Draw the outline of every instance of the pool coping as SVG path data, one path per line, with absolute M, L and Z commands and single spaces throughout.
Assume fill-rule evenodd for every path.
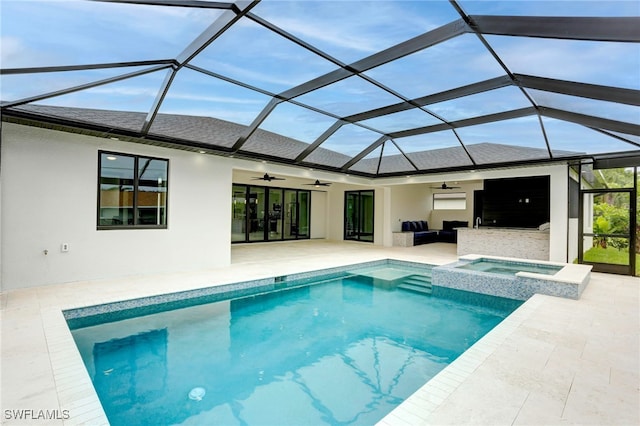
M 51 308 L 42 311 L 44 333 L 49 349 L 50 359 L 61 411 L 73 413 L 70 418 L 63 421 L 65 425 L 87 424 L 98 425 L 110 425 L 72 335 L 67 320 L 68 313 L 75 311 L 87 314 L 102 314 L 118 307 L 128 309 L 137 302 L 144 306 L 150 306 L 185 294 L 195 297 L 238 291 L 242 294 L 248 290 L 254 290 L 254 294 L 286 288 L 278 285 L 287 280 L 293 281 L 334 274 L 338 275 L 354 268 L 364 268 L 383 265 L 408 265 L 437 267 L 430 263 L 388 258 L 351 264 L 261 279 L 221 284 L 194 289 L 101 304 L 67 309 Z M 479 340 L 386 416 L 377 423 L 381 425 L 397 424 L 398 418 L 402 424 L 410 419 L 416 419 L 417 413 L 426 415 L 432 412 L 453 393 L 456 388 L 468 378 L 471 374 L 537 306 L 530 298 L 493 329 Z

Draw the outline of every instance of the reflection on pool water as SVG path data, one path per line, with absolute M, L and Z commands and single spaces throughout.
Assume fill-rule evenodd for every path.
M 523 262 L 517 262 L 482 258 L 456 267 L 460 269 L 466 269 L 475 271 L 493 273 L 505 275 L 514 275 L 518 272 L 528 272 L 549 275 L 553 275 L 562 269 L 564 266 L 542 264 Z
M 396 268 L 379 267 L 308 285 L 237 299 L 205 304 L 75 329 L 73 335 L 111 425 L 160 424 L 295 425 L 336 424 L 374 424 L 445 367 L 520 305 L 518 301 L 441 288 L 431 294 L 404 290 L 406 284 L 421 274 L 423 283 L 428 274 Z

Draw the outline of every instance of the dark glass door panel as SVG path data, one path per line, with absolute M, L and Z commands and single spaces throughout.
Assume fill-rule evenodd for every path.
M 265 241 L 265 187 L 255 187 L 251 186 L 249 190 L 248 199 L 248 212 L 249 234 L 249 241 Z
M 284 193 L 285 207 L 284 230 L 284 239 L 293 239 L 297 238 L 298 232 L 298 211 L 297 190 L 285 190 Z
M 283 189 L 270 189 L 269 192 L 268 228 L 267 233 L 268 240 L 283 240 Z
M 347 192 L 345 195 L 345 233 L 344 238 L 348 240 L 352 240 L 353 239 L 357 240 L 359 232 L 358 233 L 359 213 L 359 194 L 356 192 Z
M 362 241 L 373 242 L 374 230 L 374 195 L 373 191 L 364 191 L 360 193 L 360 215 L 359 220 L 360 226 L 359 239 Z
M 240 185 L 233 185 L 232 190 L 232 218 L 231 241 L 234 242 L 244 242 L 247 238 L 246 232 L 247 228 L 246 203 L 247 198 L 246 193 L 247 189 L 246 186 Z
M 298 191 L 298 238 L 308 238 L 310 235 L 310 193 L 307 191 Z

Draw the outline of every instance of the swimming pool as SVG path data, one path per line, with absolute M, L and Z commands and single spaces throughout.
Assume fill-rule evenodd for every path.
M 517 301 L 434 287 L 427 291 L 428 271 L 397 265 L 380 264 L 300 281 L 290 281 L 280 290 L 132 317 L 128 314 L 118 321 L 117 316 L 97 317 L 73 329 L 72 333 L 111 424 L 279 424 L 374 424 L 451 362 L 521 304 Z M 408 284 L 424 288 L 417 291 Z

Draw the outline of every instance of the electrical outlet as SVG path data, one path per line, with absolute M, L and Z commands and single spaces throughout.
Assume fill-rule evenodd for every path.
M 69 244 L 67 243 L 62 243 L 61 246 L 61 252 L 65 253 L 69 251 Z

